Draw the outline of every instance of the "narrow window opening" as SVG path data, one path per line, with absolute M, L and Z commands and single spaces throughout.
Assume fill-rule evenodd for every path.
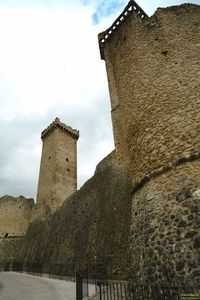
M 163 54 L 165 57 L 167 55 L 168 51 L 166 50 L 167 51 L 162 51 L 161 54 Z

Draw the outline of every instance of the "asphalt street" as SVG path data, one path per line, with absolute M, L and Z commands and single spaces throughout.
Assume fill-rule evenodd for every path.
M 12 272 L 0 272 L 0 300 L 75 300 L 75 295 L 76 287 L 74 282 L 67 281 L 34 276 L 30 275 Z M 94 287 L 90 285 L 89 289 L 91 296 L 94 292 Z

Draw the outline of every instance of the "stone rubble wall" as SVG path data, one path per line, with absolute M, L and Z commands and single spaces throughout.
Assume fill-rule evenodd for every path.
M 131 185 L 130 178 L 125 168 L 119 166 L 115 158 L 115 151 L 101 162 L 98 166 L 94 176 L 84 184 L 82 188 L 67 199 L 59 209 L 45 220 L 37 219 L 31 225 L 24 240 L 22 257 L 24 262 L 61 263 L 84 266 L 91 266 L 94 264 L 103 264 L 108 267 L 110 276 L 117 278 L 124 278 L 128 277 L 129 261 L 129 233 L 131 213 Z
M 199 255 L 200 245 L 200 200 L 199 196 L 200 182 L 200 163 L 199 159 L 200 143 L 200 42 L 200 5 L 185 4 L 164 9 L 158 9 L 154 15 L 150 18 L 141 19 L 135 12 L 130 13 L 119 26 L 108 38 L 103 46 L 103 50 L 107 71 L 111 100 L 113 126 L 117 157 L 119 162 L 128 166 L 131 174 L 132 182 L 132 215 L 130 241 L 132 277 L 136 280 L 147 280 L 151 281 L 200 277 L 200 259 Z
M 133 197 L 132 207 L 131 238 L 130 243 L 132 258 L 132 273 L 135 279 L 155 281 L 158 280 L 174 280 L 193 279 L 200 276 L 200 258 L 199 254 L 200 248 L 200 174 L 200 160 L 192 162 L 189 162 L 176 167 L 172 170 L 152 179 L 141 189 L 136 192 Z
M 22 237 L 13 237 L 9 238 L 0 238 L 0 265 L 7 262 L 17 261 L 21 261 L 22 257 L 22 253 L 24 238 Z
M 199 75 L 200 63 L 200 39 L 199 35 L 200 29 L 200 6 L 186 4 L 180 6 L 163 9 L 158 9 L 153 17 L 143 20 L 133 11 L 109 38 L 104 47 L 105 60 L 107 69 L 111 100 L 116 109 L 112 110 L 112 115 L 117 155 L 121 163 L 127 161 L 131 169 L 133 181 L 138 181 L 146 174 L 162 166 L 179 157 L 200 150 L 199 134 L 200 130 L 200 107 L 199 103 L 200 95 Z M 127 149 L 123 148 L 125 143 Z M 116 107 L 116 97 L 118 103 Z
M 34 206 L 35 206 L 34 201 L 32 198 L 28 199 L 22 196 L 17 197 L 7 196 L 6 195 L 0 198 L 0 239 L 5 238 L 17 237 L 21 237 L 24 236 L 27 230 L 29 225 L 32 221 L 32 213 Z

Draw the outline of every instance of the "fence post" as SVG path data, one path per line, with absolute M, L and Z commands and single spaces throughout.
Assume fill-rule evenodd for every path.
M 83 288 L 82 290 L 83 282 L 83 278 L 81 274 L 80 273 L 76 273 L 76 300 L 82 300 L 83 296 Z
M 102 283 L 98 281 L 97 284 L 98 287 L 99 285 L 100 298 L 100 300 L 102 300 Z

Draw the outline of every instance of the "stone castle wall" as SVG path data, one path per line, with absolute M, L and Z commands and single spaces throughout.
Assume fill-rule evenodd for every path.
M 61 263 L 83 266 L 90 266 L 96 263 L 108 265 L 109 274 L 115 278 L 128 276 L 129 252 L 128 244 L 131 212 L 131 183 L 126 169 L 118 165 L 115 158 L 115 152 L 113 152 L 98 165 L 94 176 L 84 184 L 82 188 L 67 199 L 60 208 L 46 220 L 37 219 L 32 223 L 24 240 L 23 251 L 22 255 L 24 262 Z
M 21 261 L 22 259 L 22 251 L 24 239 L 24 237 L 12 237 L 10 238 L 0 238 L 0 266 L 4 263 L 9 263 L 13 261 Z
M 187 278 L 192 279 L 200 275 L 200 259 L 199 255 L 200 243 L 200 171 L 200 160 L 196 161 L 190 162 L 174 167 L 172 171 L 167 172 L 155 178 L 153 178 L 134 194 L 132 200 L 132 220 L 131 224 L 130 245 L 132 257 L 132 273 L 135 279 L 150 280 L 150 281 L 179 279 L 182 280 Z
M 34 200 L 32 199 L 28 199 L 22 196 L 18 197 L 6 196 L 4 196 L 0 198 L 0 238 L 2 238 L 23 237 L 25 234 L 27 230 L 29 225 L 32 221 L 32 212 L 35 205 L 34 204 Z
M 155 15 L 149 19 L 136 5 L 136 12 L 129 11 L 124 19 L 103 45 L 101 50 L 106 62 L 111 99 L 112 116 L 117 158 L 114 151 L 97 166 L 95 174 L 80 190 L 74 193 L 52 214 L 45 220 L 37 219 L 31 225 L 23 241 L 8 243 L 8 238 L 1 248 L 0 259 L 5 259 L 5 248 L 9 257 L 20 259 L 26 262 L 45 262 L 87 265 L 97 262 L 108 264 L 110 278 L 126 278 L 131 276 L 136 280 L 148 280 L 152 281 L 193 278 L 200 275 L 200 260 L 199 256 L 200 244 L 200 143 L 199 135 L 200 129 L 200 87 L 199 83 L 200 57 L 200 7 L 188 4 L 164 9 L 158 9 Z M 66 156 L 60 151 L 59 158 L 65 160 Z M 53 182 L 49 179 L 49 185 Z
M 109 38 L 104 47 L 105 60 L 108 71 L 108 80 L 110 88 L 112 107 L 114 135 L 117 142 L 123 139 L 128 148 L 127 152 L 119 153 L 121 160 L 126 159 L 127 155 L 132 172 L 134 181 L 139 181 L 143 176 L 180 156 L 189 154 L 200 149 L 200 142 L 199 138 L 200 124 L 199 118 L 200 110 L 199 100 L 200 94 L 199 76 L 200 58 L 200 40 L 199 36 L 200 26 L 200 6 L 186 4 L 178 7 L 157 10 L 156 14 L 151 18 L 142 20 L 137 14 L 132 12 Z M 112 97 L 113 89 L 117 95 L 118 106 L 116 106 L 116 97 Z M 118 149 L 116 144 L 117 152 L 123 151 L 123 144 Z M 113 110 L 113 105 L 117 108 Z M 115 123 L 117 124 L 115 133 Z
M 31 198 L 26 198 L 22 196 L 16 197 L 6 195 L 0 198 L 0 262 L 10 262 L 14 260 L 21 261 L 21 253 L 24 237 L 29 227 L 30 223 L 34 220 L 36 211 L 34 200 Z
M 200 234 L 199 236 L 200 205 L 197 191 L 200 187 L 199 173 L 200 169 L 199 160 L 200 141 L 199 137 L 200 129 L 200 86 L 199 82 L 200 58 L 200 6 L 187 4 L 165 9 L 158 9 L 153 17 L 142 16 L 137 6 L 136 12 L 129 12 L 121 23 L 109 36 L 109 30 L 100 35 L 100 43 L 103 36 L 106 40 L 101 49 L 106 65 L 111 99 L 113 127 L 118 161 L 129 165 L 132 179 L 132 217 L 131 232 L 132 276 L 139 280 L 156 280 L 200 276 L 199 262 Z

